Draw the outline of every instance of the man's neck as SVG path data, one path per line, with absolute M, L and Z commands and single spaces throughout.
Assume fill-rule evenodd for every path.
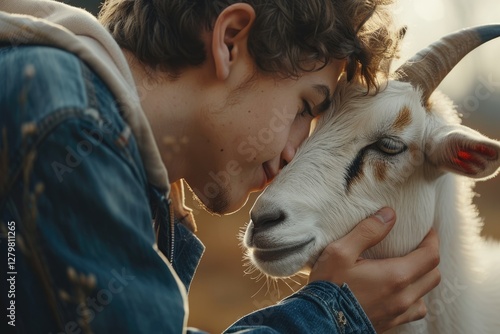
M 190 79 L 187 75 L 173 80 L 165 74 L 144 65 L 129 51 L 123 50 L 133 76 L 143 110 L 152 130 L 163 161 L 168 171 L 171 183 L 184 177 L 188 163 L 188 154 L 193 151 L 190 146 L 192 136 L 194 136 L 193 121 L 194 112 L 197 107 L 194 92 L 191 98 L 187 98 L 189 87 L 196 87 L 186 81 Z

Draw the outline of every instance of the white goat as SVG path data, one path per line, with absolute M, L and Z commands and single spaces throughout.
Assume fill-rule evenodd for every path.
M 348 233 L 358 222 L 385 206 L 393 207 L 398 215 L 396 225 L 386 239 L 362 255 L 367 258 L 380 258 L 401 256 L 416 248 L 433 226 L 440 236 L 441 284 L 424 298 L 429 312 L 425 319 L 396 328 L 392 333 L 496 333 L 500 333 L 500 248 L 498 244 L 480 238 L 481 222 L 472 203 L 474 179 L 485 179 L 494 175 L 500 166 L 500 142 L 494 141 L 467 127 L 460 125 L 460 119 L 450 100 L 442 94 L 433 92 L 442 80 L 467 53 L 483 43 L 500 35 L 500 24 L 467 29 L 446 37 L 423 50 L 402 66 L 379 94 L 366 95 L 363 86 L 342 82 L 336 94 L 333 111 L 321 116 L 313 133 L 303 144 L 292 161 L 256 201 L 251 213 L 252 219 L 245 232 L 244 244 L 253 263 L 267 275 L 285 277 L 310 268 L 326 245 Z

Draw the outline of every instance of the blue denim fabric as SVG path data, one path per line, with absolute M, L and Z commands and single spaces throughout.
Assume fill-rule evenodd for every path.
M 97 333 L 180 333 L 184 325 L 184 306 L 177 283 L 162 259 L 153 248 L 155 237 L 153 232 L 150 199 L 160 201 L 148 185 L 135 140 L 119 113 L 112 95 L 98 78 L 74 56 L 61 50 L 45 47 L 0 48 L 0 127 L 7 138 L 1 136 L 0 147 L 8 150 L 8 173 L 2 175 L 0 213 L 2 224 L 15 220 L 18 240 L 16 246 L 17 289 L 16 294 L 16 330 L 21 333 L 76 333 L 87 326 Z M 3 248 L 0 254 L 8 254 Z
M 274 306 L 253 313 L 239 320 L 228 329 L 226 333 L 236 333 L 248 329 L 252 329 L 252 333 L 306 333 L 310 334 L 335 333 L 375 333 L 370 322 L 360 307 L 347 285 L 339 287 L 329 282 L 317 281 L 308 284 L 302 289 Z
M 183 300 L 176 279 L 154 247 L 155 240 L 154 220 L 159 239 L 158 247 L 170 261 L 187 291 L 204 249 L 200 241 L 181 224 L 176 223 L 171 232 L 169 205 L 166 194 L 148 184 L 134 137 L 123 119 L 111 93 L 98 77 L 75 56 L 62 50 L 42 46 L 0 47 L 0 226 L 7 227 L 9 222 L 15 222 L 16 234 L 16 329 L 18 333 L 85 333 L 87 328 L 96 333 L 182 333 L 185 329 Z M 275 306 L 261 310 L 239 320 L 226 332 L 279 333 L 375 333 L 357 302 L 346 286 L 339 288 L 328 282 L 315 282 Z M 6 263 L 7 242 L 0 240 L 0 253 Z M 6 291 L 6 270 L 1 269 L 2 291 Z M 7 294 L 2 293 L 2 310 L 8 307 Z M 201 333 L 190 328 L 189 333 Z

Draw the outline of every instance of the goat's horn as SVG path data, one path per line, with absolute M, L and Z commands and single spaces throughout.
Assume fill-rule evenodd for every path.
M 396 80 L 410 83 L 415 87 L 420 87 L 422 94 L 422 100 L 425 105 L 430 96 L 441 82 L 461 59 L 477 47 L 495 38 L 500 36 L 500 23 L 493 25 L 487 25 L 469 28 L 456 32 L 446 36 L 422 50 L 400 67 L 396 72 Z

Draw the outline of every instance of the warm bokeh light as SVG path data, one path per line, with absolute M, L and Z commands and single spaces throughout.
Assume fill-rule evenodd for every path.
M 443 1 L 439 0 L 421 0 L 419 1 L 412 1 L 413 7 L 415 11 L 416 16 L 420 19 L 431 22 L 436 21 L 443 19 L 445 12 L 445 7 Z

